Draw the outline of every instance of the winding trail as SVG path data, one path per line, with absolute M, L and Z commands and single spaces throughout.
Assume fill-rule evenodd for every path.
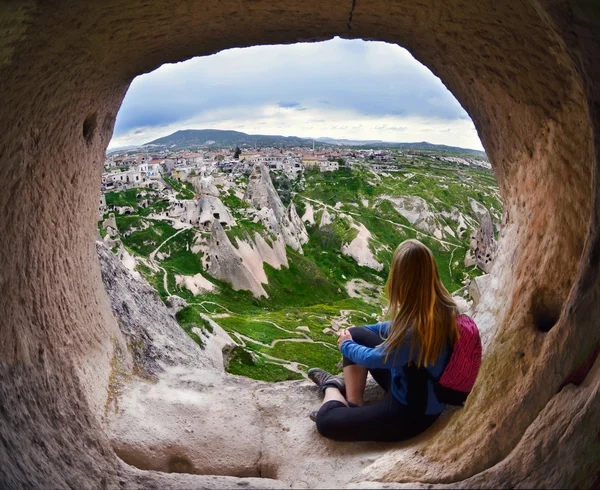
M 160 249 L 163 245 L 181 233 L 191 228 L 182 228 L 159 244 L 157 248 L 153 251 L 150 253 L 149 258 L 154 264 L 155 262 L 154 258 L 156 254 Z
M 413 232 L 418 236 L 420 235 L 424 237 L 427 237 L 440 243 L 440 244 L 455 247 L 459 246 L 459 244 L 453 242 L 449 242 L 438 238 L 433 235 L 424 232 L 415 228 L 384 218 L 378 216 L 374 216 L 375 218 L 389 223 L 402 228 L 409 230 Z M 309 201 L 319 204 L 337 213 L 341 211 L 335 209 L 333 206 L 326 204 L 321 201 L 317 200 L 304 196 L 302 198 Z M 360 218 L 360 214 L 356 212 L 352 211 L 344 211 L 344 213 L 352 216 Z M 372 240 L 381 244 L 382 242 L 377 239 Z
M 159 269 L 163 271 L 163 286 L 168 296 L 172 296 L 168 288 L 167 271 L 155 261 L 156 254 L 160 249 L 163 245 L 181 233 L 187 230 L 192 228 L 191 226 L 182 228 L 159 244 L 157 248 L 150 253 L 148 258 L 151 263 L 152 264 Z

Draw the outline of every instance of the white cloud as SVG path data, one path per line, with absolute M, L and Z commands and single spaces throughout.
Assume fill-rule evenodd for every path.
M 324 136 L 354 139 L 380 139 L 386 141 L 423 141 L 482 149 L 472 123 L 460 105 L 438 79 L 405 50 L 397 46 L 378 42 L 350 41 L 336 38 L 328 42 L 227 50 L 212 56 L 193 59 L 183 63 L 164 65 L 155 71 L 134 80 L 120 110 L 111 147 L 144 143 L 180 129 L 233 129 L 251 133 L 291 135 L 306 137 Z

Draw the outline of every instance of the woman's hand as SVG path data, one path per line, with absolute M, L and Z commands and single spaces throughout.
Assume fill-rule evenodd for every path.
M 337 331 L 338 337 L 338 345 L 340 348 L 344 341 L 348 340 L 352 340 L 352 336 L 349 330 L 350 329 L 345 329 L 338 332 Z

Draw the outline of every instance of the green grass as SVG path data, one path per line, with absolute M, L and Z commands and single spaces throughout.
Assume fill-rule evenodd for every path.
M 186 307 L 176 313 L 176 318 L 180 325 L 193 324 L 198 327 L 209 331 L 209 332 L 213 332 L 213 327 L 208 320 L 204 318 L 199 314 L 196 306 L 191 305 Z
M 289 380 L 302 379 L 302 375 L 289 370 L 281 365 L 275 363 L 265 362 L 264 357 L 257 355 L 253 358 L 252 354 L 241 347 L 236 347 L 232 353 L 227 370 L 230 374 L 240 375 L 259 380 L 272 382 L 276 382 Z
M 136 270 L 154 287 L 160 298 L 164 301 L 168 295 L 164 288 L 162 272 L 157 273 L 145 265 L 140 262 L 138 262 L 136 266 Z
M 192 185 L 188 182 L 181 182 L 164 176 L 163 180 L 173 188 L 177 192 L 176 197 L 182 200 L 189 200 L 194 198 L 195 192 Z
M 141 187 L 139 188 L 135 188 L 124 190 L 125 191 L 107 192 L 105 195 L 107 207 L 111 205 L 120 207 L 125 206 L 130 206 L 136 208 L 138 205 L 138 201 L 137 196 L 142 192 L 147 192 L 146 196 L 139 199 L 140 201 L 146 199 L 154 193 L 154 191 L 148 188 Z
M 326 172 L 321 173 L 319 170 L 309 170 L 305 172 L 305 176 L 307 185 L 303 195 L 323 201 L 327 204 L 334 205 L 337 201 L 346 202 L 356 202 L 362 197 L 370 197 L 376 194 L 376 188 L 368 183 L 367 172 L 363 170 L 357 170 L 353 171 L 349 169 L 343 168 L 336 171 Z
M 301 363 L 309 367 L 319 367 L 329 372 L 335 373 L 339 372 L 338 364 L 341 359 L 341 354 L 337 349 L 317 343 L 301 342 L 289 342 L 283 341 L 276 344 L 271 350 L 257 344 L 247 343 L 248 348 L 260 353 L 265 353 L 278 358 Z
M 304 338 L 299 333 L 287 332 L 278 328 L 272 324 L 264 321 L 256 321 L 247 317 L 231 316 L 230 317 L 220 318 L 216 321 L 227 331 L 232 332 L 237 332 L 247 336 L 259 342 L 266 344 L 270 344 L 277 339 Z
M 236 196 L 234 191 L 232 190 L 228 193 L 221 193 L 220 198 L 224 205 L 228 207 L 233 213 L 239 212 L 239 210 L 246 209 L 250 207 L 250 206 L 247 202 L 243 201 Z
M 254 233 L 257 232 L 267 240 L 273 235 L 269 235 L 261 221 L 255 222 L 245 217 L 239 216 L 236 219 L 237 225 L 226 230 L 226 233 L 232 243 L 237 246 L 236 238 L 240 238 L 240 240 L 249 240 L 254 238 Z
M 201 255 L 184 249 L 172 252 L 170 256 L 162 261 L 161 264 L 164 268 L 172 271 L 175 273 L 182 275 L 187 275 L 192 276 L 197 274 L 203 272 L 203 269 L 201 261 Z
M 147 257 L 158 245 L 171 236 L 177 231 L 165 221 L 142 218 L 135 216 L 117 216 L 116 221 L 123 243 L 137 254 Z M 147 225 L 149 226 L 144 229 L 137 229 Z
M 263 305 L 275 308 L 280 308 L 294 306 L 305 306 L 323 302 L 336 301 L 347 297 L 347 293 L 328 278 L 318 266 L 306 257 L 289 248 L 287 249 L 289 268 L 283 267 L 277 270 L 265 263 L 264 267 L 269 283 L 263 286 L 271 298 L 260 301 Z

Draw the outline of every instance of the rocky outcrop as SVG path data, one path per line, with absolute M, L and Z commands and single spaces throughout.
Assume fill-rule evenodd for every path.
M 267 208 L 273 211 L 276 220 L 279 222 L 286 212 L 282 202 L 273 185 L 270 176 L 268 167 L 263 164 L 255 164 L 249 179 L 249 182 L 245 194 L 244 199 L 251 204 L 254 208 L 259 209 Z
M 218 197 L 219 195 L 219 191 L 215 184 L 214 179 L 211 175 L 207 173 L 206 166 L 201 168 L 200 175 L 190 178 L 189 181 L 192 185 L 197 195 L 205 195 L 209 196 Z
M 199 240 L 193 246 L 192 251 L 204 253 L 202 259 L 205 270 L 215 278 L 230 283 L 235 290 L 250 290 L 255 297 L 268 296 L 262 285 L 267 284 L 268 280 L 264 268 L 265 263 L 276 269 L 288 266 L 286 250 L 286 244 L 281 235 L 268 241 L 261 234 L 256 231 L 252 237 L 235 237 L 235 246 L 231 241 L 219 223 L 215 219 L 208 242 L 204 237 L 198 236 Z M 192 277 L 178 276 L 178 283 L 185 284 L 195 295 L 202 290 L 212 290 L 214 286 L 200 275 Z
M 184 366 L 202 368 L 222 368 L 222 360 L 211 358 L 201 351 L 200 347 L 188 336 L 169 312 L 152 287 L 144 280 L 133 275 L 110 250 L 106 248 L 102 242 L 96 242 L 96 246 L 103 282 L 110 300 L 112 309 L 118 325 L 126 341 L 134 363 L 130 368 L 146 378 L 155 379 L 168 366 Z
M 486 273 L 490 272 L 496 256 L 497 244 L 496 244 L 494 227 L 488 210 L 482 205 L 471 199 L 471 205 L 479 220 L 479 228 L 471 234 L 470 248 L 465 258 L 465 266 L 470 267 L 476 265 Z
M 178 201 L 174 202 L 168 212 L 168 216 L 189 224 L 205 229 L 209 229 L 213 221 L 218 220 L 224 226 L 234 225 L 235 221 L 229 210 L 218 197 L 206 194 L 197 197 L 197 199 L 186 201 Z
M 491 278 L 489 274 L 484 274 L 486 275 L 476 277 L 472 279 L 469 288 L 469 294 L 473 302 L 473 307 L 477 306 L 481 298 L 489 286 L 489 283 Z
M 302 245 L 308 242 L 309 238 L 303 222 L 299 217 L 295 206 L 293 202 L 290 202 L 280 223 L 280 228 L 283 239 L 286 244 L 296 251 L 302 253 Z
M 335 217 L 335 214 L 331 213 L 329 213 L 326 207 L 323 207 L 321 215 L 319 222 L 319 228 L 322 228 L 332 224 Z
M 253 246 L 263 262 L 267 263 L 276 269 L 280 269 L 281 266 L 288 268 L 288 263 L 285 246 L 287 245 L 282 240 L 278 239 L 268 244 L 263 236 L 255 231 L 253 239 Z
M 430 233 L 434 233 L 439 232 L 440 227 L 433 212 L 429 208 L 427 201 L 419 196 L 408 196 L 396 197 L 384 196 L 383 198 L 391 202 L 394 208 L 399 214 L 405 218 L 417 229 Z
M 202 274 L 199 273 L 192 276 L 179 275 L 175 275 L 176 286 L 184 285 L 194 296 L 196 296 L 204 292 L 210 292 L 215 290 L 216 288 L 212 283 L 205 278 Z
M 192 200 L 186 201 L 175 201 L 172 205 L 168 212 L 168 216 L 179 219 L 181 221 L 202 228 L 206 230 L 210 228 L 214 220 L 218 220 L 223 226 L 230 226 L 236 223 L 230 211 L 222 202 L 219 197 L 219 191 L 215 184 L 212 176 L 207 174 L 205 168 L 203 168 L 200 175 L 190 179 L 196 193 L 196 197 Z
M 231 283 L 233 290 L 250 290 L 255 297 L 268 296 L 261 284 L 263 277 L 256 277 L 252 271 L 253 266 L 245 264 L 243 258 L 234 246 L 218 221 L 216 219 L 213 223 L 207 250 L 202 259 L 209 274 L 219 280 Z
M 352 222 L 351 227 L 357 229 L 358 233 L 354 239 L 349 243 L 343 245 L 341 250 L 343 254 L 348 255 L 355 259 L 358 265 L 372 268 L 379 271 L 383 269 L 383 265 L 377 261 L 370 248 L 370 239 L 372 235 L 364 225 L 360 223 L 357 225 Z
M 292 201 L 286 210 L 272 183 L 269 173 L 269 169 L 264 164 L 256 164 L 253 168 L 245 194 L 243 198 L 258 210 L 257 216 L 271 235 L 282 236 L 285 243 L 297 252 L 302 253 L 302 245 L 308 241 L 308 235 L 303 222 L 298 216 L 295 206 Z
M 314 214 L 314 210 L 311 203 L 307 201 L 305 201 L 305 212 L 302 217 L 302 222 L 307 224 L 311 226 L 315 224 Z

